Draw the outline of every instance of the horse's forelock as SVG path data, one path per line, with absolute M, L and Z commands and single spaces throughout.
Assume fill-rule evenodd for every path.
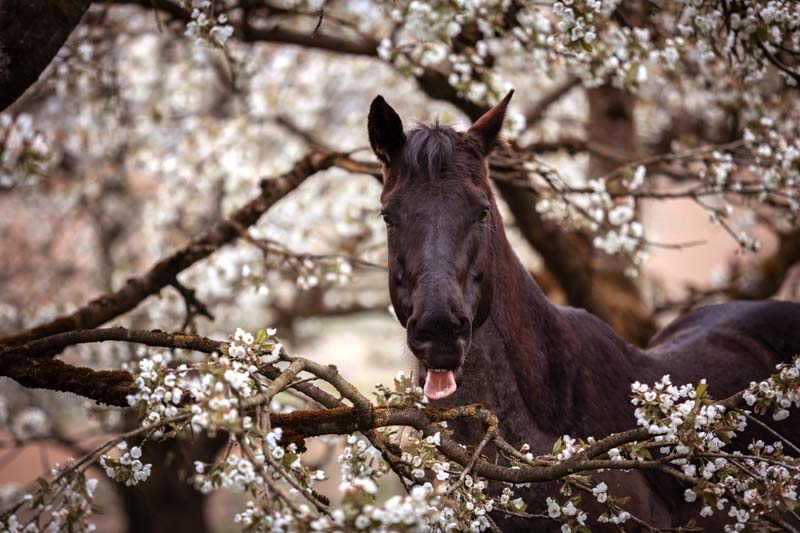
M 420 125 L 408 132 L 406 144 L 403 151 L 400 170 L 405 176 L 428 179 L 440 177 L 448 171 L 453 165 L 457 164 L 457 154 L 459 147 L 465 144 L 462 136 L 451 127 L 437 124 L 431 125 Z

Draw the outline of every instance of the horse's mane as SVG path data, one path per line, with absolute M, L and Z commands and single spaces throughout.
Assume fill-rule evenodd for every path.
M 453 162 L 458 143 L 463 142 L 463 138 L 452 127 L 440 124 L 437 122 L 431 125 L 420 124 L 406 134 L 406 142 L 401 161 L 402 168 L 407 175 L 428 179 L 442 175 L 449 165 Z

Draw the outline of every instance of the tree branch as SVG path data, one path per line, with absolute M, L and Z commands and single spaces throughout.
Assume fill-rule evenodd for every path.
M 10 356 L 29 357 L 39 359 L 51 357 L 66 347 L 79 344 L 112 341 L 120 341 L 144 344 L 149 346 L 192 350 L 209 353 L 219 350 L 228 343 L 196 335 L 171 334 L 158 330 L 133 330 L 122 327 L 101 329 L 84 329 L 57 334 L 29 342 L 23 345 L 0 348 L 0 360 Z
M 580 85 L 580 79 L 576 77 L 570 77 L 562 83 L 558 85 L 552 90 L 543 96 L 530 107 L 525 114 L 527 129 L 539 123 L 551 106 L 562 98 L 574 88 Z
M 307 177 L 333 166 L 337 161 L 348 158 L 341 154 L 313 148 L 287 172 L 277 177 L 261 180 L 261 194 L 234 213 L 230 218 L 216 223 L 203 234 L 193 240 L 190 244 L 158 262 L 145 275 L 127 280 L 124 286 L 112 293 L 103 295 L 91 301 L 71 314 L 62 316 L 42 325 L 0 338 L 0 345 L 14 346 L 57 333 L 84 328 L 94 328 L 133 309 L 148 296 L 156 294 L 163 288 L 174 283 L 178 274 L 195 263 L 207 257 L 221 247 L 235 240 L 240 234 L 238 227 L 248 227 L 256 223 L 263 214 L 279 200 L 302 183 Z
M 127 372 L 120 370 L 94 370 L 89 368 L 73 366 L 57 359 L 30 357 L 18 354 L 4 354 L 0 359 L 0 375 L 11 378 L 25 387 L 73 393 L 108 405 L 128 407 L 126 396 L 136 391 L 132 376 Z

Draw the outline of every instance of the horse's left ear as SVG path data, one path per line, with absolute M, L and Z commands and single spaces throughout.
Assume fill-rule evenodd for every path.
M 502 100 L 478 119 L 470 128 L 467 133 L 467 137 L 473 138 L 478 142 L 482 149 L 484 156 L 488 156 L 497 143 L 503 124 L 508 105 L 515 90 L 511 89 L 508 93 Z
M 384 165 L 388 165 L 392 157 L 396 155 L 404 145 L 406 139 L 400 117 L 382 96 L 378 95 L 371 103 L 368 118 L 368 134 L 370 144 L 374 152 Z

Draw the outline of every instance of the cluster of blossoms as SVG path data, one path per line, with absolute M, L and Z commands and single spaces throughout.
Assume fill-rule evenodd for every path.
M 541 8 L 531 10 L 517 17 L 520 22 L 531 17 L 550 20 L 549 24 L 522 24 L 511 33 L 531 49 L 545 47 L 554 54 L 550 61 L 565 57 L 572 69 L 590 86 L 610 83 L 621 88 L 636 89 L 654 74 L 664 77 L 674 76 L 682 64 L 689 63 L 713 76 L 724 72 L 733 77 L 751 83 L 763 80 L 773 65 L 789 85 L 796 85 L 796 78 L 787 70 L 796 65 L 777 65 L 775 59 L 783 52 L 795 50 L 800 39 L 800 10 L 792 9 L 789 4 L 773 1 L 766 2 L 746 1 L 723 7 L 723 3 L 698 0 L 684 4 L 665 5 L 653 16 L 664 30 L 654 39 L 647 28 L 621 25 L 611 19 L 611 15 L 619 5 L 619 1 L 579 0 L 553 2 L 549 14 Z
M 777 421 L 786 419 L 789 415 L 789 407 L 800 407 L 800 358 L 796 358 L 792 363 L 782 363 L 777 366 L 778 373 L 759 383 L 752 382 L 743 397 L 747 405 L 756 413 L 762 416 L 772 409 L 772 418 Z
M 780 442 L 769 445 L 759 440 L 749 445 L 747 454 L 737 450 L 727 455 L 707 456 L 693 464 L 683 465 L 683 471 L 698 481 L 694 487 L 686 489 L 684 496 L 687 502 L 702 502 L 700 516 L 707 517 L 727 510 L 724 514 L 731 519 L 725 526 L 725 531 L 761 530 L 770 526 L 770 518 L 794 511 L 797 507 L 797 492 L 800 487 L 799 461 L 795 458 L 786 456 Z
M 586 513 L 580 510 L 577 506 L 580 501 L 580 497 L 572 498 L 562 504 L 553 498 L 547 497 L 545 502 L 547 515 L 554 520 L 558 520 L 562 524 L 561 529 L 562 533 L 568 533 L 579 528 L 584 528 L 587 518 Z
M 127 486 L 131 486 L 136 485 L 147 480 L 150 476 L 152 468 L 152 464 L 148 463 L 146 464 L 141 461 L 142 453 L 142 449 L 137 446 L 132 447 L 128 452 L 128 446 L 126 442 L 122 440 L 117 447 L 120 453 L 119 457 L 115 458 L 105 454 L 101 456 L 99 462 L 108 477 Z
M 342 258 L 336 258 L 332 260 L 314 260 L 309 258 L 305 258 L 298 262 L 296 270 L 297 274 L 296 283 L 301 290 L 306 290 L 322 286 L 344 286 L 349 282 L 352 272 L 352 266 L 349 262 Z
M 344 491 L 354 488 L 372 495 L 377 494 L 377 487 L 376 480 L 384 475 L 388 470 L 388 465 L 384 462 L 380 451 L 365 441 L 351 435 L 347 439 L 347 445 L 338 459 L 341 466 L 342 482 L 340 489 Z
M 31 406 L 24 408 L 13 415 L 9 428 L 17 440 L 24 441 L 49 435 L 51 431 L 51 422 L 46 412 L 39 408 Z M 2 417 L 4 423 L 6 417 Z
M 269 480 L 276 484 L 283 480 L 291 480 L 291 487 L 288 491 L 288 498 L 302 502 L 301 491 L 309 498 L 315 498 L 312 488 L 314 483 L 326 479 L 322 470 L 312 470 L 302 463 L 296 443 L 281 444 L 282 432 L 280 427 L 265 434 L 255 425 L 245 429 L 244 436 L 239 442 L 241 456 L 232 455 L 211 465 L 206 465 L 200 462 L 195 463 L 196 474 L 193 479 L 195 485 L 203 494 L 221 489 L 248 493 L 251 499 L 247 502 L 245 510 L 234 515 L 234 521 L 249 531 L 273 530 L 292 525 L 311 521 L 316 517 L 307 503 L 299 503 L 295 510 L 284 500 L 279 499 L 276 506 L 266 490 Z
M 428 531 L 440 516 L 440 510 L 430 504 L 430 497 L 435 492 L 430 482 L 411 490 L 409 495 L 404 496 L 396 495 L 387 500 L 384 505 L 377 505 L 370 503 L 360 506 L 354 502 L 359 496 L 359 492 L 349 491 L 340 514 L 335 512 L 334 517 L 337 521 L 337 525 L 354 527 L 364 531 L 385 530 L 390 531 L 400 527 L 408 531 Z
M 78 533 L 88 533 L 96 530 L 95 525 L 89 521 L 96 510 L 92 500 L 99 480 L 92 478 L 87 479 L 81 470 L 74 469 L 69 465 L 57 466 L 50 471 L 54 479 L 51 483 L 40 478 L 37 490 L 24 496 L 22 502 L 0 517 L 0 530 L 11 533 L 34 533 L 42 531 L 56 532 L 61 531 L 70 531 Z
M 660 51 L 654 48 L 648 29 L 621 27 L 608 19 L 618 5 L 618 1 L 582 0 L 554 2 L 550 10 L 554 21 L 550 31 L 543 40 L 553 62 L 559 58 L 565 58 L 588 87 L 595 87 L 607 83 L 626 89 L 636 89 L 648 79 L 649 64 L 657 62 L 661 57 Z M 525 44 L 540 48 L 542 39 L 529 34 Z M 677 51 L 671 45 L 667 54 L 673 67 Z
M 737 433 L 744 431 L 748 420 L 740 411 L 727 409 L 706 396 L 704 381 L 696 388 L 690 385 L 676 387 L 666 376 L 652 387 L 638 383 L 632 385 L 637 421 L 652 433 L 660 454 L 671 458 L 670 463 L 681 469 L 682 474 L 694 480 L 696 484 L 686 489 L 684 496 L 687 502 L 702 501 L 701 516 L 706 517 L 725 510 L 731 521 L 725 527 L 726 531 L 758 530 L 771 524 L 772 518 L 797 508 L 797 494 L 800 489 L 800 459 L 785 455 L 782 442 L 768 444 L 760 440 L 750 444 L 746 453 L 740 450 L 726 452 L 725 448 Z M 788 416 L 788 408 L 800 405 L 797 389 L 800 384 L 800 358 L 792 362 L 778 365 L 778 373 L 759 383 L 752 383 L 743 394 L 743 401 L 761 416 L 772 410 L 774 420 L 782 420 Z
M 634 413 L 638 425 L 646 427 L 651 434 L 655 436 L 654 441 L 662 445 L 662 454 L 673 450 L 680 454 L 684 455 L 694 450 L 718 451 L 735 436 L 735 432 L 744 430 L 746 420 L 738 411 L 726 409 L 724 405 L 715 402 L 706 396 L 707 385 L 703 379 L 697 389 L 692 384 L 677 386 L 672 384 L 668 374 L 651 387 L 635 381 L 631 387 L 633 394 L 631 402 L 636 408 Z
M 625 510 L 624 506 L 628 498 L 619 498 L 609 494 L 608 485 L 601 481 L 593 487 L 586 483 L 591 479 L 583 475 L 565 476 L 560 492 L 569 499 L 562 503 L 551 497 L 546 498 L 546 513 L 548 517 L 561 523 L 562 532 L 567 533 L 571 531 L 582 532 L 588 531 L 586 523 L 589 514 L 578 507 L 582 500 L 580 495 L 573 496 L 577 488 L 592 497 L 604 507 L 604 512 L 595 516 L 598 523 L 620 526 L 632 519 L 631 513 Z M 573 454 L 596 442 L 592 437 L 585 442 L 577 443 L 567 436 L 563 436 L 554 446 L 554 450 L 560 449 L 559 457 L 571 457 L 571 453 L 562 454 L 563 450 L 571 450 Z M 617 448 L 612 448 L 607 455 L 613 460 L 623 460 L 622 452 Z M 638 452 L 634 450 L 630 454 L 634 455 Z
M 15 118 L 7 114 L 0 114 L 0 189 L 7 189 L 22 184 L 35 182 L 46 172 L 48 163 L 51 158 L 50 149 L 42 133 L 35 129 L 33 125 L 33 118 L 27 114 L 21 114 Z
M 219 48 L 224 48 L 226 42 L 233 34 L 233 28 L 228 22 L 228 18 L 224 13 L 217 15 L 214 12 L 214 7 L 211 0 L 182 0 L 182 6 L 191 12 L 191 21 L 187 23 L 187 27 L 185 33 L 186 36 L 193 39 L 196 43 L 205 44 Z
M 552 450 L 552 454 L 555 459 L 559 461 L 563 461 L 569 459 L 581 451 L 589 445 L 594 443 L 594 438 L 590 437 L 585 441 L 581 439 L 575 439 L 567 435 L 563 435 L 555 441 Z M 534 456 L 528 451 L 525 456 L 527 460 L 532 460 Z
M 681 38 L 669 39 L 663 49 L 653 45 L 648 29 L 621 27 L 608 19 L 617 6 L 618 1 L 582 0 L 568 0 L 545 7 L 534 3 L 511 6 L 509 1 L 474 2 L 470 1 L 425 3 L 416 1 L 399 5 L 393 3 L 388 7 L 390 16 L 404 30 L 381 42 L 379 53 L 384 60 L 392 62 L 401 72 L 417 75 L 425 68 L 434 68 L 446 75 L 451 86 L 468 99 L 484 104 L 504 93 L 505 83 L 492 68 L 494 61 L 490 45 L 496 44 L 498 53 L 502 51 L 501 45 L 533 54 L 534 61 L 541 58 L 543 70 L 552 71 L 552 66 L 566 61 L 575 73 L 581 76 L 588 86 L 597 86 L 605 82 L 627 88 L 635 88 L 648 79 L 649 64 L 664 64 L 669 72 L 677 67 Z M 404 36 L 408 36 L 407 42 L 400 42 Z
M 409 436 L 407 445 L 401 459 L 411 470 L 411 476 L 416 479 L 423 479 L 426 475 L 426 469 L 433 471 L 438 481 L 444 481 L 450 479 L 450 464 L 442 458 L 438 451 L 437 446 L 441 441 L 441 433 L 437 432 L 435 435 L 426 437 L 414 434 Z
M 278 361 L 284 347 L 273 338 L 275 330 L 260 330 L 256 336 L 237 328 L 236 333 L 221 355 L 214 354 L 209 361 L 192 365 L 181 364 L 176 368 L 170 368 L 171 355 L 167 353 L 156 353 L 139 361 L 135 382 L 139 390 L 127 398 L 130 406 L 140 408 L 144 414 L 143 424 L 159 424 L 163 419 L 174 417 L 187 411 L 191 413 L 191 426 L 196 431 L 234 430 L 252 424 L 252 418 L 240 414 L 240 402 L 255 395 L 263 379 L 258 370 L 260 366 Z M 188 407 L 183 404 L 184 400 L 188 402 Z
M 749 0 L 728 5 L 728 14 L 720 3 L 692 0 L 683 11 L 677 26 L 678 31 L 687 38 L 692 38 L 707 44 L 709 54 L 713 55 L 713 50 L 720 46 L 729 60 L 736 75 L 748 81 L 758 81 L 764 77 L 768 66 L 773 63 L 775 56 L 782 50 L 796 50 L 800 41 L 800 11 L 796 5 L 772 0 L 764 2 Z M 788 84 L 796 84 L 796 80 L 787 72 L 779 70 Z
M 168 351 L 155 353 L 138 361 L 138 370 L 135 380 L 137 391 L 133 394 L 127 396 L 128 404 L 133 407 L 141 406 L 147 410 L 143 423 L 158 423 L 162 418 L 176 415 L 185 391 L 178 383 L 178 379 L 186 376 L 188 369 L 187 365 L 182 365 L 176 372 L 168 366 L 172 360 L 172 356 Z
M 332 513 L 337 525 L 363 530 L 395 531 L 398 527 L 405 531 L 482 531 L 490 527 L 489 513 L 498 508 L 520 513 L 524 512 L 527 505 L 519 498 L 515 498 L 510 488 L 506 487 L 497 499 L 487 495 L 488 482 L 469 474 L 462 477 L 456 474 L 463 468 L 444 459 L 437 448 L 441 441 L 440 433 L 427 437 L 422 437 L 412 432 L 403 450 L 401 461 L 409 467 L 413 484 L 408 495 L 392 497 L 380 506 L 374 503 L 378 480 L 389 470 L 378 450 L 353 437 L 348 438 L 348 446 L 340 457 L 345 497 L 341 510 Z M 425 481 L 427 471 L 437 478 L 435 482 Z
M 429 482 L 412 487 L 407 495 L 395 495 L 380 505 L 376 501 L 380 479 L 388 472 L 388 466 L 383 460 L 379 451 L 365 441 L 349 435 L 345 448 L 339 456 L 342 481 L 340 488 L 343 495 L 341 505 L 327 514 L 316 514 L 310 505 L 301 503 L 292 510 L 274 503 L 274 499 L 266 499 L 261 491 L 264 482 L 257 475 L 249 482 L 250 462 L 229 457 L 224 464 L 213 466 L 209 472 L 197 476 L 196 481 L 202 478 L 202 487 L 211 484 L 213 490 L 223 485 L 226 471 L 234 470 L 242 482 L 232 488 L 249 490 L 254 499 L 247 502 L 245 510 L 235 516 L 235 521 L 249 530 L 296 530 L 299 526 L 315 531 L 359 530 L 372 531 L 401 531 L 460 530 L 468 529 L 479 531 L 488 528 L 487 513 L 492 509 L 491 502 L 483 493 L 487 487 L 485 481 L 474 482 L 472 477 L 466 477 L 464 495 L 456 496 L 461 505 L 445 499 L 451 485 L 446 484 L 435 487 Z M 281 449 L 275 445 L 280 436 L 280 432 L 268 434 L 272 458 L 279 458 L 281 469 L 294 475 L 303 468 L 299 455 L 294 454 L 292 444 L 287 445 L 285 455 L 276 452 Z M 302 487 L 309 488 L 312 481 L 323 478 L 321 471 L 309 476 L 298 476 L 297 480 Z M 479 499 L 464 497 L 470 490 L 488 501 L 488 510 Z M 300 496 L 297 488 L 289 490 L 290 498 Z M 519 502 L 509 503 L 507 494 L 505 504 L 524 509 Z M 258 458 L 255 446 L 252 452 L 260 463 L 264 457 Z M 276 470 L 272 470 L 275 480 L 280 480 Z M 206 465 L 198 465 L 198 471 L 204 471 Z
M 540 200 L 536 206 L 537 211 L 549 219 L 556 220 L 568 227 L 586 230 L 595 234 L 593 241 L 594 246 L 610 255 L 623 254 L 630 258 L 632 267 L 628 274 L 634 275 L 647 256 L 646 243 L 643 224 L 636 219 L 637 204 L 633 196 L 616 198 L 611 195 L 606 180 L 601 178 L 589 180 L 586 185 L 587 192 L 575 194 L 569 193 L 569 188 L 562 190 L 556 185 L 556 196 Z M 624 182 L 627 191 L 633 192 L 645 181 L 646 167 L 639 165 L 630 179 Z M 552 176 L 553 171 L 536 164 L 534 172 L 546 172 Z M 555 184 L 560 177 L 550 178 L 549 183 Z
M 758 116 L 749 117 L 748 126 L 744 131 L 743 140 L 753 157 L 754 162 L 747 167 L 749 173 L 760 178 L 759 183 L 763 190 L 757 198 L 761 201 L 765 201 L 772 195 L 777 195 L 786 200 L 789 211 L 796 215 L 800 212 L 800 198 L 798 194 L 800 159 L 800 118 L 796 108 L 784 109 L 781 105 L 769 106 L 757 101 L 754 108 L 765 110 Z M 757 96 L 751 96 L 750 101 L 759 100 Z
M 604 482 L 600 482 L 591 489 L 591 493 L 598 503 L 606 505 L 606 511 L 598 517 L 598 522 L 619 525 L 623 524 L 630 519 L 630 513 L 615 504 L 614 498 L 610 497 L 608 493 L 608 485 Z
M 710 188 L 718 191 L 722 191 L 729 187 L 734 190 L 736 190 L 742 187 L 741 183 L 736 181 L 731 183 L 735 171 L 738 167 L 734 162 L 732 154 L 728 152 L 721 152 L 716 150 L 711 153 L 710 160 L 706 166 L 700 170 L 699 175 L 702 180 L 708 184 Z

